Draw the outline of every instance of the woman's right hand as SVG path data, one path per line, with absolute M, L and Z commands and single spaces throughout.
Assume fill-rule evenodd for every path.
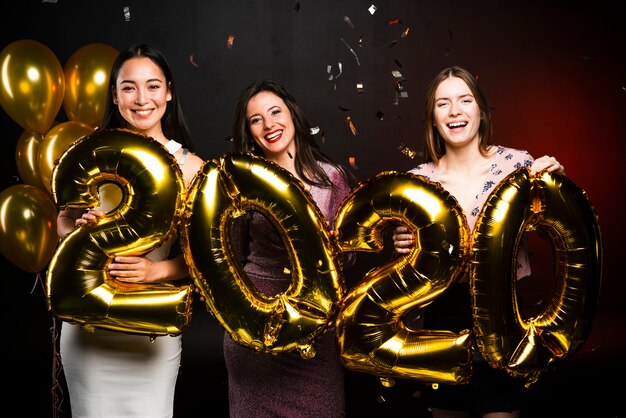
M 393 240 L 395 252 L 398 254 L 408 254 L 411 250 L 414 243 L 413 236 L 408 232 L 408 228 L 404 226 L 397 226 L 394 230 L 392 238 Z
M 83 213 L 81 217 L 76 219 L 75 224 L 76 226 L 88 223 L 89 222 L 95 221 L 99 218 L 103 217 L 105 215 L 104 211 L 95 209 L 91 209 L 86 212 Z

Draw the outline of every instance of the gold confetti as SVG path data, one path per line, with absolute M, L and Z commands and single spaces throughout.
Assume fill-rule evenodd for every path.
M 412 159 L 414 159 L 417 154 L 417 152 L 404 145 L 402 142 L 401 144 L 398 148 L 402 153 Z
M 357 131 L 356 127 L 350 117 L 351 116 L 347 116 L 346 118 L 346 122 L 352 133 L 355 137 L 357 135 Z
M 357 91 L 359 94 L 363 93 L 364 89 L 364 84 L 362 83 L 357 83 L 356 86 Z
M 349 157 L 348 160 L 350 165 L 353 169 L 358 170 L 358 168 L 356 164 L 356 158 L 354 157 Z
M 401 35 L 401 38 L 406 38 L 408 35 L 410 31 L 410 28 L 407 27 L 403 32 Z

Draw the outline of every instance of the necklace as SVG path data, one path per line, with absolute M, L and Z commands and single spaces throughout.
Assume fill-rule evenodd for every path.
M 170 154 L 174 154 L 175 153 L 182 148 L 182 145 L 176 141 L 174 140 L 169 140 L 164 146 Z

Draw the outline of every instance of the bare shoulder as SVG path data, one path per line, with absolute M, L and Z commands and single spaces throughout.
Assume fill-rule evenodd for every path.
M 205 161 L 194 153 L 189 153 L 186 160 L 184 165 L 181 166 L 182 171 L 185 179 L 188 184 L 194 177 L 202 168 Z

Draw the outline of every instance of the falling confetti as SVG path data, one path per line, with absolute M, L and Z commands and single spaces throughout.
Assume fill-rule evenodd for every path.
M 389 26 L 395 25 L 396 24 L 401 23 L 403 22 L 399 19 L 392 19 L 394 20 L 390 20 L 388 23 Z
M 358 166 L 356 164 L 356 158 L 351 156 L 348 159 L 350 165 L 353 169 L 358 170 Z
M 402 143 L 401 144 L 398 148 L 402 153 L 412 159 L 414 159 L 418 153 L 415 151 L 406 146 Z
M 402 79 L 402 75 L 400 71 L 396 70 L 392 70 L 391 72 L 393 77 L 397 79 Z
M 227 41 L 227 47 L 230 49 L 234 48 L 233 47 L 235 36 L 233 35 L 229 35 Z
M 372 16 L 373 14 L 374 16 L 375 11 L 376 13 L 377 8 L 376 6 L 372 4 L 368 9 L 368 10 Z
M 402 66 L 400 62 L 396 59 L 394 59 L 394 63 L 400 68 L 402 68 Z
M 194 60 L 194 54 L 190 54 L 189 57 L 189 62 L 194 66 L 198 68 L 200 67 Z
M 124 17 L 125 21 L 128 22 L 129 22 L 131 17 L 130 14 L 130 8 L 129 6 L 125 6 L 123 9 Z
M 349 26 L 353 29 L 355 29 L 355 26 L 351 20 L 348 16 L 344 16 L 343 19 L 348 25 Z
M 340 62 L 338 62 L 338 69 L 339 73 L 336 75 L 334 75 L 331 73 L 332 69 L 332 65 L 327 65 L 327 72 L 329 75 L 328 81 L 332 81 L 337 79 L 341 76 L 342 72 L 342 63 Z
M 357 64 L 358 65 L 360 66 L 359 58 L 355 52 L 343 38 L 341 38 L 341 40 L 346 46 L 354 56 L 356 60 Z
M 378 119 L 383 120 L 384 118 L 384 113 L 381 111 L 377 111 L 376 115 Z
M 339 105 L 338 108 L 343 111 L 346 112 L 344 111 L 349 111 L 352 109 L 344 107 Z
M 352 133 L 355 137 L 357 134 L 357 130 L 355 125 L 349 116 L 346 117 L 346 122 Z
M 357 92 L 360 94 L 364 92 L 364 84 L 362 83 L 357 83 L 356 86 Z
M 398 42 L 397 40 L 393 40 L 389 46 L 389 48 L 393 47 Z
M 395 385 L 395 379 L 387 377 L 381 377 L 380 380 L 381 384 L 385 387 L 394 387 Z
M 56 4 L 57 2 L 57 0 L 42 0 L 42 3 L 52 3 Z
M 320 132 L 320 128 L 318 127 L 311 127 L 310 129 L 310 133 L 311 135 L 315 135 Z
M 401 35 L 401 38 L 406 38 L 408 35 L 410 31 L 410 28 L 407 27 L 403 32 Z

